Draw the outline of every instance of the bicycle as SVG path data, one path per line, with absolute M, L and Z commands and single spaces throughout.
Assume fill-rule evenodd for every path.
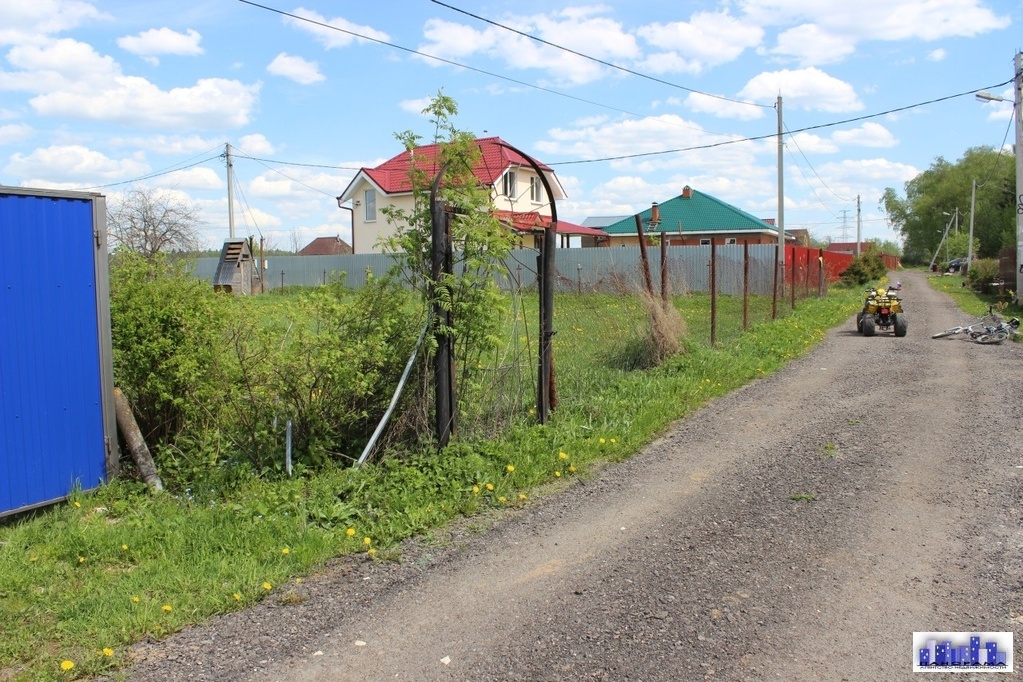
M 933 340 L 964 333 L 977 343 L 987 345 L 1001 343 L 1011 337 L 1016 337 L 1019 333 L 1020 320 L 1015 317 L 1007 321 L 995 312 L 991 306 L 988 311 L 987 315 L 968 325 L 954 327 L 932 335 Z

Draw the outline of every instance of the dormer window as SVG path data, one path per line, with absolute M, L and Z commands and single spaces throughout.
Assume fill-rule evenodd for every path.
M 502 194 L 510 199 L 514 200 L 516 193 L 516 175 L 514 171 L 510 170 L 505 173 L 503 180 L 503 189 Z

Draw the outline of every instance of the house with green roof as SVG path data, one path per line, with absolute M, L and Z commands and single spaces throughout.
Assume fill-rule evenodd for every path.
M 712 196 L 691 188 L 687 185 L 682 189 L 682 194 L 657 205 L 638 214 L 645 233 L 651 236 L 663 234 L 669 245 L 752 244 L 778 244 L 778 232 L 773 220 L 763 220 Z M 635 216 L 629 216 L 601 228 L 609 235 L 608 246 L 639 246 Z M 786 235 L 786 241 L 794 241 L 790 235 Z M 660 220 L 651 225 L 651 218 Z

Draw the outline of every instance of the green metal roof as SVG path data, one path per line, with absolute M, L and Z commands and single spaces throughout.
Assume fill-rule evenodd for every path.
M 645 230 L 649 232 L 678 232 L 680 223 L 682 231 L 688 233 L 749 231 L 760 232 L 766 230 L 776 232 L 775 226 L 714 197 L 690 188 L 690 198 L 684 198 L 683 194 L 659 204 L 661 223 L 655 228 L 646 228 L 651 216 L 651 209 L 647 208 L 639 214 Z M 607 226 L 602 229 L 610 235 L 636 234 L 635 216 L 629 216 Z

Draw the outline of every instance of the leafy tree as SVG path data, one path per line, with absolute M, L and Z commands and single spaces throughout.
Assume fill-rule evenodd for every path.
M 954 165 L 939 156 L 931 167 L 905 184 L 905 197 L 901 197 L 894 188 L 885 188 L 880 204 L 893 228 L 901 234 L 905 245 L 904 258 L 906 262 L 927 263 L 933 257 L 941 241 L 950 214 L 959 208 L 961 233 L 965 221 L 968 226 L 973 181 L 977 181 L 974 223 L 974 235 L 979 245 L 976 255 L 982 257 L 996 257 L 1000 249 L 1015 243 L 1014 209 L 1014 161 L 1012 156 L 989 147 L 969 148 Z M 938 260 L 944 256 L 944 246 Z
M 195 251 L 202 245 L 198 229 L 201 223 L 199 208 L 178 198 L 173 194 L 163 190 L 133 187 L 117 202 L 110 207 L 108 218 L 109 231 L 114 245 L 126 248 L 147 259 L 153 259 L 157 254 L 175 251 Z
M 451 326 L 439 319 L 431 320 L 433 334 L 448 335 L 453 339 L 457 379 L 463 385 L 473 381 L 485 365 L 484 356 L 498 346 L 502 316 L 507 306 L 496 282 L 496 275 L 505 270 L 504 259 L 514 244 L 512 232 L 501 225 L 493 213 L 491 187 L 482 185 L 472 170 L 480 164 L 480 153 L 475 134 L 458 130 L 451 120 L 457 113 L 457 103 L 439 91 L 423 113 L 430 115 L 434 130 L 432 144 L 439 146 L 436 159 L 416 154 L 410 172 L 415 206 L 411 211 L 388 206 L 381 211 L 395 227 L 394 235 L 385 241 L 384 246 L 401 263 L 413 289 L 418 292 L 427 308 L 438 306 L 452 315 Z M 437 198 L 443 201 L 451 216 L 451 235 L 455 253 L 452 274 L 433 279 L 431 254 L 432 224 L 431 189 L 439 175 Z M 421 137 L 410 130 L 396 135 L 410 153 L 420 146 Z M 431 336 L 431 351 L 436 350 L 435 336 Z M 460 404 L 466 396 L 458 393 Z

